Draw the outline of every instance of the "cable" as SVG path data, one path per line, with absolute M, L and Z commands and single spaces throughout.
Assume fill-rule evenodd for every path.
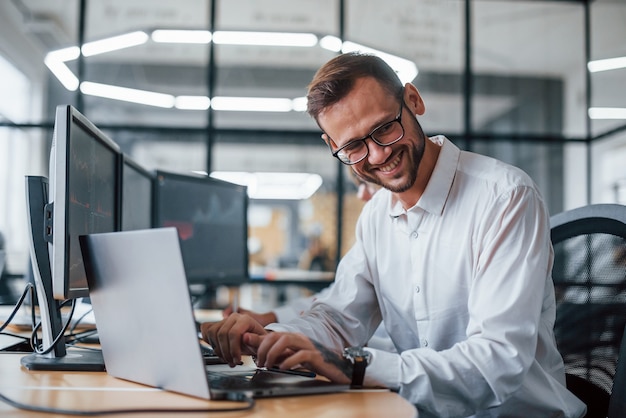
M 82 320 L 89 314 L 93 312 L 93 307 L 92 307 L 84 313 L 77 319 L 69 330 L 69 334 L 72 335 L 73 335 L 75 330 Z
M 34 291 L 34 287 L 32 284 L 28 283 L 22 293 L 22 294 L 16 303 L 11 313 L 7 319 L 0 327 L 0 333 L 9 325 L 21 307 L 26 297 L 30 291 L 32 301 L 32 295 Z
M 15 401 L 0 393 L 0 400 L 15 408 L 28 411 L 56 414 L 61 414 L 77 416 L 87 416 L 108 415 L 138 413 L 189 413 L 212 412 L 227 412 L 244 411 L 252 409 L 255 405 L 255 399 L 248 397 L 243 397 L 240 401 L 247 403 L 243 406 L 234 408 L 199 408 L 187 409 L 165 408 L 161 409 L 157 408 L 135 409 L 98 410 L 76 410 L 52 408 L 30 405 Z
M 21 296 L 16 303 L 11 313 L 6 320 L 0 327 L 0 335 L 6 335 L 15 338 L 22 340 L 20 341 L 22 342 L 14 344 L 10 347 L 5 348 L 4 350 L 11 351 L 16 348 L 18 351 L 22 348 L 17 348 L 23 344 L 30 342 L 30 339 L 21 335 L 19 335 L 4 331 L 10 324 L 17 313 L 22 306 L 26 297 L 30 294 L 31 296 L 31 302 L 34 298 L 33 296 L 34 290 L 34 286 L 29 282 L 25 287 L 23 291 Z
M 28 340 L 28 338 L 3 332 L 5 328 L 9 325 L 23 304 L 26 297 L 30 294 L 31 310 L 31 319 L 32 331 L 30 339 L 31 347 L 34 352 L 41 355 L 46 354 L 53 350 L 59 340 L 63 337 L 69 326 L 75 309 L 76 304 L 74 299 L 64 301 L 61 305 L 61 307 L 66 305 L 71 302 L 72 307 L 67 320 L 60 333 L 54 339 L 52 343 L 48 348 L 44 349 L 41 348 L 41 343 L 37 335 L 37 331 L 41 328 L 41 322 L 36 322 L 35 305 L 35 288 L 31 283 L 27 283 L 21 295 L 11 313 L 5 322 L 0 327 L 0 334 L 10 335 Z M 83 315 L 79 320 L 85 316 Z
M 75 333 L 71 333 L 66 335 L 66 345 L 73 346 L 79 343 L 83 343 L 83 340 L 88 338 L 94 335 L 97 335 L 97 329 L 91 329 Z
M 31 346 L 34 352 L 38 354 L 43 355 L 48 353 L 52 351 L 61 338 L 63 338 L 66 331 L 71 321 L 76 305 L 75 299 L 65 300 L 61 305 L 60 308 L 71 302 L 71 309 L 67 319 L 63 327 L 58 334 L 54 339 L 50 345 L 50 346 L 44 349 L 41 348 L 42 343 L 38 340 L 37 332 L 41 326 L 41 321 L 36 324 L 33 328 L 31 335 Z

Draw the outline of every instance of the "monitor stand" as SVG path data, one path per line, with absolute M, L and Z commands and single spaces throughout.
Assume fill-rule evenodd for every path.
M 65 339 L 62 335 L 55 343 L 55 339 L 63 330 L 63 324 L 59 302 L 53 298 L 52 279 L 46 235 L 47 221 L 52 218 L 46 215 L 46 207 L 48 196 L 48 182 L 45 177 L 37 176 L 26 176 L 26 190 L 28 214 L 30 227 L 30 253 L 37 298 L 40 310 L 42 337 L 45 348 L 55 344 L 48 354 L 41 354 L 35 353 L 24 356 L 21 360 L 21 365 L 30 370 L 79 371 L 105 371 L 105 366 L 101 351 L 89 350 L 75 350 L 68 352 L 65 345 Z

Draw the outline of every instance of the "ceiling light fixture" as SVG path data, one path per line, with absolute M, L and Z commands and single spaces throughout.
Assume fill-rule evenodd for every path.
M 81 49 L 82 54 L 86 57 L 97 55 L 127 48 L 144 44 L 148 41 L 149 37 L 144 31 L 136 31 L 130 33 L 103 39 L 96 41 L 85 43 Z
M 256 32 L 234 31 L 215 31 L 213 34 L 213 41 L 215 44 L 230 45 L 244 45 L 267 46 L 304 47 L 312 47 L 316 45 L 318 41 L 317 36 L 311 33 L 293 33 L 271 32 Z
M 307 97 L 300 97 L 292 99 L 292 108 L 294 111 L 303 112 L 307 110 Z
M 626 119 L 626 108 L 602 107 L 590 107 L 588 113 L 590 118 L 595 120 L 604 119 Z
M 170 43 L 193 44 L 207 44 L 211 42 L 212 38 L 211 32 L 206 30 L 154 30 L 151 34 L 152 41 L 159 43 Z
M 592 61 L 588 62 L 588 70 L 592 73 L 617 69 L 626 68 L 626 57 L 618 57 L 614 58 L 604 59 Z
M 379 57 L 395 70 L 402 83 L 412 82 L 418 74 L 418 70 L 415 64 L 411 61 L 382 51 L 349 41 L 344 41 L 342 47 L 341 51 L 345 53 L 358 51 L 375 55 Z
M 276 172 L 236 172 L 216 171 L 211 174 L 211 177 L 246 186 L 248 187 L 248 194 L 251 199 L 294 200 L 300 200 L 307 199 L 313 195 L 323 183 L 322 177 L 318 174 L 310 173 Z
M 76 59 L 82 54 L 87 57 L 145 44 L 149 39 L 159 43 L 171 43 L 206 44 L 210 42 L 225 45 L 246 45 L 269 46 L 312 47 L 318 44 L 317 36 L 311 33 L 255 32 L 233 31 L 217 31 L 212 34 L 205 30 L 171 30 L 159 29 L 151 32 L 151 37 L 145 31 L 137 31 L 96 41 L 85 43 L 81 49 L 73 47 L 52 51 L 45 56 L 44 63 L 67 90 L 74 91 L 79 88 L 85 94 L 159 107 L 189 110 L 205 110 L 209 108 L 222 111 L 256 111 L 273 112 L 306 111 L 306 98 L 270 98 L 216 97 L 212 99 L 205 96 L 178 96 L 89 82 L 81 83 L 65 63 Z M 395 70 L 403 83 L 412 81 L 418 74 L 417 66 L 410 61 L 375 49 L 351 42 L 342 42 L 340 38 L 329 35 L 322 38 L 319 43 L 322 48 L 336 52 L 361 51 L 379 56 Z
M 320 39 L 319 43 L 320 47 L 333 52 L 340 52 L 343 44 L 343 42 L 340 38 L 331 35 L 327 35 Z
M 218 96 L 211 99 L 211 108 L 220 111 L 246 111 L 277 112 L 288 112 L 292 110 L 292 100 L 285 98 L 269 98 L 247 97 L 230 97 Z
M 177 96 L 175 99 L 175 108 L 183 110 L 207 110 L 210 106 L 210 99 L 206 96 Z
M 65 63 L 65 62 L 77 59 L 80 54 L 80 49 L 75 46 L 54 51 L 48 53 L 44 59 L 44 63 L 66 89 L 70 91 L 74 91 L 78 89 L 79 85 L 79 80 L 73 73 Z
M 172 95 L 116 86 L 90 82 L 81 82 L 80 89 L 82 93 L 89 95 L 106 98 L 147 105 L 164 108 L 170 108 L 174 107 L 175 101 L 175 97 Z

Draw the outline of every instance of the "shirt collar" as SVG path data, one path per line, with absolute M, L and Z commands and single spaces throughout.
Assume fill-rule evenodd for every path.
M 415 206 L 420 208 L 432 214 L 441 215 L 452 186 L 460 156 L 460 149 L 441 134 L 428 139 L 442 146 L 432 174 L 425 190 L 423 194 Z M 392 218 L 396 218 L 406 212 L 399 201 L 393 198 L 393 193 L 390 200 L 389 214 Z

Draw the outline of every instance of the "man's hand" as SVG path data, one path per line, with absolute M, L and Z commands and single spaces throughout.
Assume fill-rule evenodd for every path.
M 270 332 L 264 335 L 253 333 L 246 333 L 243 337 L 244 344 L 249 347 L 256 347 L 256 362 L 258 367 L 278 367 L 285 370 L 297 367 L 303 367 L 325 377 L 334 382 L 349 384 L 352 379 L 352 364 L 343 358 L 341 354 L 332 351 L 311 340 L 302 334 L 292 333 Z
M 242 337 L 246 333 L 259 336 L 267 334 L 267 332 L 260 323 L 248 315 L 236 313 L 232 313 L 225 319 L 219 322 L 211 323 L 204 323 L 200 326 L 203 339 L 212 347 L 216 354 L 227 362 L 232 367 L 242 363 L 241 358 L 242 355 L 255 355 L 257 347 L 253 345 L 249 345 L 243 342 Z
M 237 313 L 245 314 L 250 316 L 256 320 L 262 325 L 265 326 L 269 324 L 278 322 L 275 313 L 271 311 L 264 313 L 259 313 L 242 308 L 238 308 Z M 233 309 L 231 304 L 222 311 L 223 318 L 226 318 L 232 314 Z

